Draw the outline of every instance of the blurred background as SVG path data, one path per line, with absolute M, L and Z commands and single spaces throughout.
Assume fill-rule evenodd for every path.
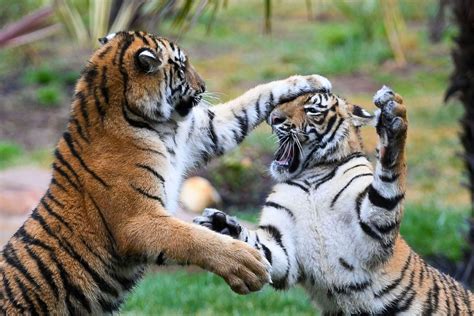
M 435 265 L 472 286 L 472 242 L 469 238 L 472 203 L 474 117 L 473 88 L 467 73 L 472 69 L 473 25 L 469 17 L 469 0 L 194 0 L 152 0 L 148 1 L 106 0 L 0 0 L 0 245 L 11 235 L 43 194 L 48 183 L 53 149 L 66 125 L 75 82 L 99 38 L 110 32 L 125 29 L 144 30 L 173 39 L 186 51 L 195 67 L 207 82 L 208 90 L 224 102 L 258 84 L 287 77 L 294 74 L 321 74 L 332 80 L 334 92 L 373 111 L 372 96 L 382 84 L 387 84 L 404 96 L 409 115 L 408 162 L 409 169 L 405 216 L 401 229 L 402 234 L 412 247 Z M 221 279 L 193 268 L 152 270 L 129 298 L 122 314 L 284 314 L 315 314 L 303 289 L 297 288 L 284 292 L 276 292 L 268 287 L 264 291 L 244 297 L 233 294 Z M 251 222 L 258 221 L 258 210 L 273 185 L 268 170 L 275 144 L 266 125 L 253 132 L 240 148 L 191 175 L 206 178 L 209 182 L 194 178 L 186 189 L 206 195 L 221 208 Z M 368 128 L 364 132 L 367 153 L 372 157 L 377 139 L 374 129 Z M 454 96 L 445 103 L 445 95 Z

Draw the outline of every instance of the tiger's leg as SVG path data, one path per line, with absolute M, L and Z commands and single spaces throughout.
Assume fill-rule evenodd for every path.
M 244 294 L 258 290 L 268 281 L 268 268 L 259 252 L 244 243 L 216 233 L 197 225 L 187 223 L 168 215 L 163 211 L 141 214 L 129 220 L 119 233 L 118 243 L 121 247 L 120 252 L 127 254 L 132 254 L 144 255 L 153 260 L 167 258 L 177 262 L 194 264 L 219 275 L 224 278 L 234 291 L 240 294 Z
M 258 250 L 264 255 L 271 265 L 271 272 L 272 286 L 278 289 L 286 289 L 297 282 L 299 274 L 298 264 L 296 260 L 296 251 L 293 238 L 293 230 L 294 224 L 292 218 L 284 218 L 288 213 L 276 210 L 272 203 L 263 208 L 260 222 L 257 230 L 250 230 L 240 224 L 235 217 L 232 217 L 216 209 L 206 209 L 201 216 L 194 219 L 194 222 L 208 228 L 221 234 L 229 235 L 234 238 L 245 242 Z
M 405 153 L 405 146 L 407 134 L 407 125 L 406 110 L 401 97 L 385 86 L 374 95 L 374 102 L 379 109 L 379 119 L 376 128 L 380 139 L 378 146 L 378 158 L 373 182 L 358 197 L 356 204 L 361 232 L 376 245 L 373 249 L 378 261 L 382 260 L 392 253 L 395 240 L 398 235 L 403 207 L 402 203 L 405 193 L 405 181 L 407 171 Z
M 324 77 L 317 75 L 309 76 L 293 76 L 289 78 L 260 85 L 248 91 L 239 97 L 226 103 L 211 107 L 196 107 L 195 113 L 189 134 L 195 149 L 196 159 L 200 162 L 205 162 L 212 157 L 221 155 L 234 148 L 243 141 L 249 132 L 266 119 L 273 108 L 277 105 L 293 99 L 305 93 L 331 90 L 331 83 Z

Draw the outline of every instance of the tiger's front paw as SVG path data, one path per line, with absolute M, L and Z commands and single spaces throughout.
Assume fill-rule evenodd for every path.
M 388 137 L 387 141 L 406 135 L 407 125 L 406 108 L 400 95 L 396 94 L 393 90 L 386 86 L 383 86 L 374 96 L 374 103 L 380 110 L 380 115 L 377 127 L 377 131 L 379 135 Z
M 208 228 L 212 230 L 221 234 L 228 235 L 236 239 L 237 239 L 242 231 L 242 226 L 238 222 L 235 217 L 232 217 L 219 210 L 210 208 L 206 208 L 201 216 L 194 218 L 193 222 L 197 224 Z

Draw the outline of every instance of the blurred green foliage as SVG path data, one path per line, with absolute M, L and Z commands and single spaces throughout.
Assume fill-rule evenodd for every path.
M 41 87 L 36 90 L 36 94 L 37 100 L 41 105 L 48 106 L 53 106 L 51 107 L 57 106 L 60 104 L 61 92 L 60 88 L 55 85 L 48 85 L 50 86 Z
M 6 141 L 0 140 L 0 169 L 10 165 L 11 164 L 23 155 L 24 152 L 21 146 L 18 145 L 9 141 Z

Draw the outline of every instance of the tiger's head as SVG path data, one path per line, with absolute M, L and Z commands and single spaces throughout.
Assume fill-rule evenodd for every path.
M 362 145 L 359 133 L 359 127 L 361 126 L 375 123 L 374 116 L 358 106 L 351 104 L 331 93 L 311 93 L 299 97 L 289 102 L 280 105 L 270 113 L 268 121 L 277 137 L 279 142 L 279 146 L 276 152 L 270 169 L 273 177 L 278 181 L 285 181 L 297 175 L 303 170 L 316 164 L 335 161 L 344 157 L 353 152 L 362 150 Z
M 101 73 L 102 78 L 90 76 L 101 89 L 106 89 L 111 101 L 120 104 L 129 115 L 133 115 L 151 121 L 160 122 L 168 120 L 175 115 L 179 118 L 186 117 L 193 107 L 201 101 L 201 95 L 205 90 L 205 83 L 193 67 L 185 53 L 175 44 L 167 39 L 143 32 L 117 32 L 98 40 L 102 45 L 91 58 L 83 77 L 87 83 L 88 73 Z

